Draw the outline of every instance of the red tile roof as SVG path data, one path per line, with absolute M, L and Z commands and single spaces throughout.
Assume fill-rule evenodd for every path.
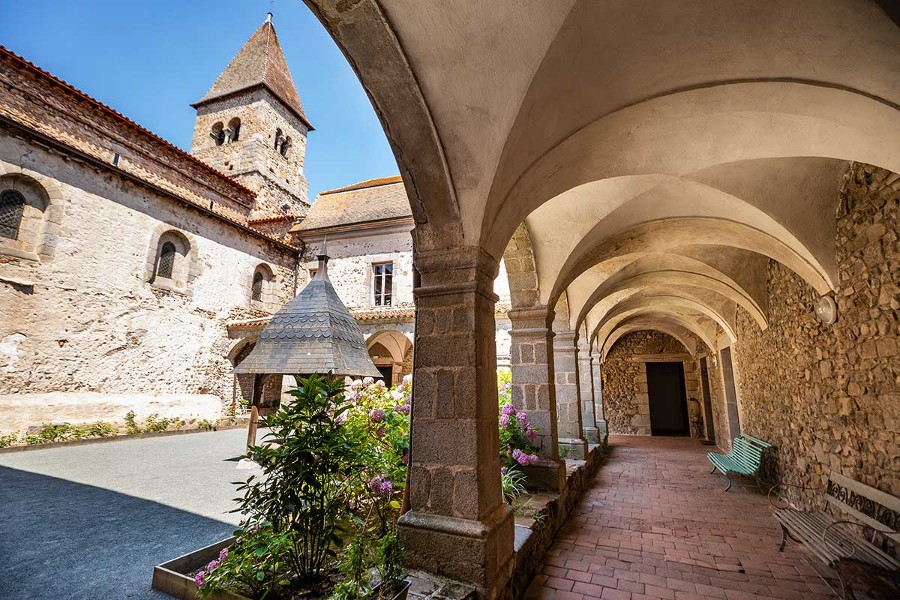
M 401 178 L 397 176 L 370 180 L 324 192 L 319 195 L 304 220 L 293 228 L 291 232 L 301 232 L 346 225 L 380 221 L 399 218 L 410 218 L 412 214 L 408 198 Z

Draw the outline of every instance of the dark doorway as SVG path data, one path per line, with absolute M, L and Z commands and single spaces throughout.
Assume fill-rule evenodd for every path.
M 651 435 L 689 435 L 689 428 L 685 392 L 683 367 L 681 362 L 651 362 L 646 364 L 651 428 Z
M 715 444 L 715 434 L 712 409 L 711 404 L 711 394 L 709 378 L 707 358 L 705 357 L 701 359 L 701 387 L 703 407 L 703 416 L 705 427 L 705 433 L 706 441 L 711 444 Z
M 392 380 L 393 373 L 393 365 L 376 366 L 376 367 L 382 375 L 381 379 L 382 378 L 387 386 L 391 386 L 393 379 Z

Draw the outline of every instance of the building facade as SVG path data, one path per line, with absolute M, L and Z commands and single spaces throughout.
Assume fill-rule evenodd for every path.
M 192 153 L 187 154 L 121 115 L 5 49 L 0 49 L 0 78 L 5 92 L 0 103 L 0 373 L 0 429 L 13 432 L 41 422 L 121 421 L 125 414 L 215 418 L 234 397 L 233 346 L 226 323 L 271 314 L 297 293 L 300 250 L 286 235 L 291 224 L 309 209 L 303 168 L 307 134 L 310 129 L 270 19 L 255 32 L 198 104 Z

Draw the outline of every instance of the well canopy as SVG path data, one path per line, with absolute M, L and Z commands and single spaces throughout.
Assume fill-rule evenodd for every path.
M 314 277 L 300 293 L 276 313 L 261 333 L 253 350 L 235 369 L 235 373 L 306 375 L 316 373 L 355 377 L 382 376 L 369 356 L 362 331 L 340 299 L 328 277 L 327 269 L 328 257 L 320 254 L 318 269 Z

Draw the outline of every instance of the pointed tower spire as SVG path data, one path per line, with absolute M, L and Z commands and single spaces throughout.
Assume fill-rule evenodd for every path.
M 272 21 L 272 13 L 268 13 L 265 21 L 248 40 L 202 98 L 191 106 L 198 108 L 217 100 L 256 88 L 263 87 L 267 89 L 304 123 L 308 130 L 314 129 L 307 118 L 300 99 Z

